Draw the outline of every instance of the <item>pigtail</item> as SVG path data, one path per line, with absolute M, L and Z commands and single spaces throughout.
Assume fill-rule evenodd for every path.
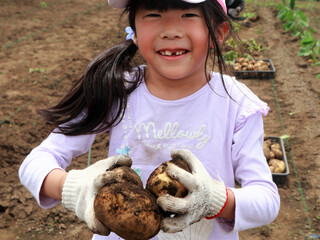
M 64 97 L 57 105 L 47 109 L 38 110 L 38 112 L 48 123 L 53 125 L 58 128 L 61 133 L 68 135 L 77 135 L 96 132 L 102 132 L 119 123 L 123 116 L 127 102 L 128 94 L 134 90 L 138 85 L 141 79 L 141 77 L 133 78 L 128 87 L 128 80 L 125 79 L 124 73 L 132 71 L 131 62 L 137 51 L 137 47 L 132 40 L 128 40 L 117 45 L 105 51 L 90 63 L 84 73 L 81 77 Z
M 210 1 L 206 1 L 201 4 L 201 9 L 204 15 L 205 20 L 209 31 L 208 42 L 208 49 L 210 49 L 207 54 L 206 63 L 206 67 L 209 59 L 211 59 L 213 67 L 216 66 L 218 69 L 223 86 L 228 96 L 233 100 L 226 87 L 223 74 L 226 73 L 228 74 L 228 69 L 224 60 L 222 48 L 223 42 L 221 46 L 216 36 L 217 34 L 215 27 L 224 24 L 228 26 L 228 35 L 224 37 L 232 37 L 236 40 L 239 40 L 238 35 L 234 31 L 233 26 L 231 20 L 228 16 L 224 11 L 220 4 L 215 0 Z M 210 77 L 206 73 L 208 83 L 210 81 Z M 211 49 L 211 43 L 214 46 Z M 205 74 L 207 70 L 205 67 Z M 215 71 L 212 68 L 211 71 Z M 211 13 L 214 12 L 214 14 Z

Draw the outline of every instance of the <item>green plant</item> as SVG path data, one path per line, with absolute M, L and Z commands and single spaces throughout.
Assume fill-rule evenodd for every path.
M 225 42 L 225 46 L 228 47 L 234 48 L 237 47 L 238 44 L 237 43 L 234 39 L 235 38 L 230 38 L 226 41 Z
M 284 23 L 282 27 L 288 32 L 289 31 L 293 32 L 294 37 L 295 36 L 299 36 L 303 33 L 304 29 L 307 29 L 313 32 L 315 31 L 309 26 L 305 13 L 300 10 L 296 9 L 292 9 L 288 7 L 285 5 L 278 5 L 277 8 L 279 11 L 277 17 L 281 20 L 279 21 L 284 22 Z
M 301 37 L 300 46 L 300 50 L 298 54 L 300 56 L 310 56 L 312 59 L 314 64 L 318 65 L 320 62 L 318 62 L 317 57 L 319 57 L 320 55 L 320 39 L 316 41 L 314 37 L 311 33 L 311 32 L 307 30 L 305 31 L 304 31 Z
M 290 8 L 293 9 L 295 8 L 295 0 L 290 0 Z
M 262 51 L 263 49 L 261 44 L 257 44 L 255 40 L 254 39 L 244 40 L 237 42 L 232 38 L 229 38 L 225 43 L 225 52 L 223 56 L 224 60 L 228 63 L 234 62 L 233 61 L 234 59 L 238 57 L 243 57 L 251 59 L 254 58 L 249 54 L 252 53 L 254 51 Z M 240 45 L 240 48 L 249 50 L 249 53 L 244 53 L 238 50 Z
M 257 15 L 257 13 L 253 12 L 244 12 L 246 13 L 242 13 L 241 16 L 244 17 L 249 18 L 258 16 Z
M 295 0 L 290 0 L 289 3 L 290 8 L 293 9 L 295 8 Z M 286 0 L 282 0 L 283 5 L 287 5 L 286 2 Z
M 40 2 L 40 7 L 43 8 L 47 8 L 48 7 L 46 3 L 47 2 Z
M 238 22 L 234 22 L 232 23 L 233 27 L 233 30 L 236 32 L 240 31 L 243 27 L 244 26 L 240 23 Z
M 311 57 L 313 65 L 320 65 L 320 59 L 319 61 L 320 53 L 320 40 L 316 40 L 312 33 L 316 32 L 309 26 L 307 16 L 300 10 L 295 8 L 296 0 L 290 0 L 288 7 L 286 0 L 282 0 L 282 4 L 278 5 L 277 8 L 279 11 L 277 15 L 280 21 L 284 23 L 282 27 L 287 31 L 292 31 L 293 35 L 300 38 L 300 49 L 298 55 L 300 56 Z M 320 79 L 320 74 L 318 74 L 316 78 Z
M 231 50 L 227 52 L 223 55 L 224 60 L 229 63 L 230 63 L 236 58 L 240 55 L 239 54 L 238 52 L 234 50 Z
M 263 51 L 263 49 L 262 44 L 258 44 L 255 40 L 256 39 L 250 39 L 248 40 L 244 43 L 248 45 L 248 50 L 249 48 L 250 52 L 255 51 L 259 51 L 257 52 Z
M 41 73 L 45 72 L 45 69 L 38 68 L 34 68 L 33 70 L 33 68 L 29 68 L 29 73 L 37 72 L 41 72 Z

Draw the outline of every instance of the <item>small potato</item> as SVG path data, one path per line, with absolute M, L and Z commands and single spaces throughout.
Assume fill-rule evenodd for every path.
M 243 62 L 242 65 L 242 67 L 248 67 L 249 64 L 247 62 Z
M 265 158 L 268 160 L 270 159 L 270 149 L 268 147 L 264 146 L 263 145 L 263 150 Z
M 246 62 L 249 61 L 245 58 L 239 58 L 238 62 L 239 60 L 239 64 L 240 62 L 241 64 Z
M 270 159 L 274 159 L 275 157 L 275 156 L 274 152 L 270 151 Z
M 270 139 L 268 139 L 264 141 L 264 144 L 267 144 L 270 149 L 272 143 Z
M 281 151 L 281 145 L 278 143 L 272 143 L 271 147 L 270 145 L 271 149 L 280 149 Z
M 281 150 L 277 149 L 274 149 L 270 151 L 273 152 L 275 156 L 275 158 L 279 159 L 283 159 L 283 154 Z
M 248 70 L 254 70 L 254 65 L 253 64 L 249 64 L 248 66 Z
M 275 143 L 271 145 L 271 151 L 274 153 L 275 157 L 275 158 L 279 159 L 283 159 L 283 152 L 282 152 L 280 144 L 276 143 Z
M 269 167 L 272 173 L 284 173 L 286 169 L 286 167 L 284 161 L 276 159 L 270 159 L 268 163 L 269 165 Z
M 263 148 L 265 148 L 269 149 L 269 152 L 271 150 L 267 142 L 263 142 Z
M 235 70 L 237 71 L 241 71 L 241 67 L 237 66 L 235 66 Z
M 259 68 L 260 67 L 263 65 L 259 62 L 258 62 L 254 65 Z

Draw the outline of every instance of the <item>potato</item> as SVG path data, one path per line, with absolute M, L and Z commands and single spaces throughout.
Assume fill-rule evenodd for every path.
M 284 173 L 286 169 L 285 164 L 286 163 L 282 160 L 283 158 L 283 154 L 282 149 L 280 143 L 273 141 L 275 140 L 269 139 L 265 134 L 264 138 L 263 147 L 264 154 L 268 162 L 270 170 L 273 173 Z
M 135 171 L 128 167 L 122 166 L 111 170 L 114 174 L 113 181 L 109 183 L 100 190 L 94 201 L 94 209 L 97 219 L 103 224 L 122 238 L 130 240 L 144 240 L 149 239 L 156 235 L 159 232 L 162 215 L 154 197 L 148 190 L 144 189 L 141 179 Z
M 272 143 L 270 147 L 271 147 L 271 151 L 274 147 L 274 149 L 278 149 L 281 150 L 281 145 L 278 143 Z
M 269 165 L 269 167 L 272 173 L 284 173 L 286 169 L 286 167 L 284 161 L 276 159 L 270 159 L 268 163 Z
M 245 68 L 247 68 L 249 64 L 247 62 L 243 62 L 242 65 L 243 68 L 247 67 Z
M 250 70 L 248 71 L 265 71 L 270 69 L 270 63 L 262 60 L 258 60 L 243 58 L 236 58 L 235 63 L 238 66 L 234 69 L 237 71 L 239 71 L 236 69 L 240 69 L 244 71 Z
M 268 148 L 265 144 L 263 147 L 263 149 L 264 155 L 267 160 L 271 159 L 270 158 L 270 151 L 269 146 Z
M 283 159 L 283 155 L 282 151 L 278 149 L 275 149 L 270 152 L 273 152 L 276 159 Z
M 279 159 L 283 159 L 283 155 L 280 144 L 276 143 L 275 143 L 271 145 L 271 151 L 274 153 L 275 157 L 275 158 Z
M 158 168 L 153 171 L 147 181 L 146 188 L 155 195 L 156 199 L 157 198 L 162 195 L 169 194 L 176 197 L 182 197 L 186 196 L 188 192 L 186 188 L 180 183 L 174 179 L 171 178 L 167 175 L 166 170 L 167 166 L 171 164 L 175 164 L 180 167 L 189 172 L 191 172 L 188 166 L 185 162 L 180 159 L 176 159 L 178 160 L 172 160 L 162 163 Z
M 254 70 L 255 69 L 254 65 L 249 63 L 248 68 L 248 70 Z
M 270 151 L 270 158 L 268 159 L 272 159 L 276 157 L 275 156 L 274 152 Z
M 120 166 L 108 171 L 112 171 L 114 174 L 115 175 L 111 182 L 107 185 L 109 185 L 113 183 L 125 183 L 130 182 L 137 185 L 142 188 L 143 188 L 143 184 L 139 176 L 133 169 L 126 166 Z
M 144 240 L 149 239 L 156 235 L 160 231 L 161 214 L 160 210 L 156 202 L 156 200 L 148 190 L 144 189 L 133 183 L 115 183 L 101 189 L 101 190 L 95 199 L 94 206 L 96 215 L 100 222 L 101 222 L 111 230 L 121 237 L 128 240 Z

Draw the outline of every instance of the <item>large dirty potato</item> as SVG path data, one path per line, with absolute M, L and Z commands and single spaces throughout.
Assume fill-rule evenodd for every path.
M 157 198 L 162 195 L 169 194 L 176 197 L 184 197 L 187 195 L 188 191 L 181 183 L 176 180 L 171 178 L 167 175 L 166 170 L 167 166 L 171 164 L 174 164 L 185 170 L 189 172 L 191 172 L 188 166 L 185 162 L 180 159 L 175 159 L 177 160 L 172 160 L 162 163 L 158 168 L 153 171 L 147 181 L 147 183 L 146 188 L 155 195 L 156 199 Z
M 116 176 L 113 182 L 107 185 L 100 190 L 94 201 L 94 208 L 97 219 L 111 230 L 121 237 L 128 240 L 146 240 L 151 238 L 159 232 L 162 215 L 154 197 L 148 190 L 144 189 L 140 177 L 131 168 L 125 167 L 120 167 L 111 171 L 116 171 Z

